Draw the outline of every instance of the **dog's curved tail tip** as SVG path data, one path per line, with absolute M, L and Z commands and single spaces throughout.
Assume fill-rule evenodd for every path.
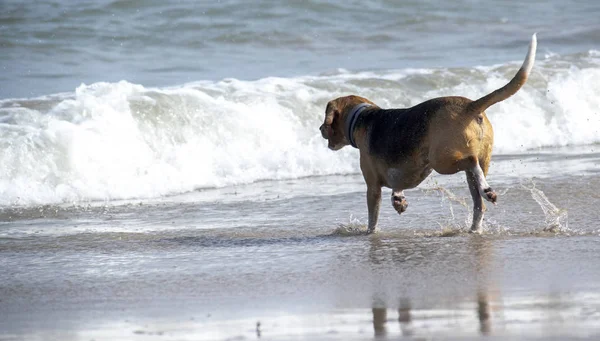
M 528 78 L 533 67 L 535 60 L 537 45 L 537 33 L 534 33 L 531 38 L 527 55 L 520 69 L 508 84 L 477 100 L 470 103 L 470 111 L 475 114 L 478 114 L 484 111 L 489 107 L 494 104 L 504 100 L 512 96 L 524 85 Z
M 525 74 L 525 80 L 522 82 L 524 83 L 529 75 L 533 67 L 535 59 L 537 46 L 537 33 L 534 33 L 531 38 L 531 39 L 528 52 L 526 57 L 519 71 L 523 70 Z

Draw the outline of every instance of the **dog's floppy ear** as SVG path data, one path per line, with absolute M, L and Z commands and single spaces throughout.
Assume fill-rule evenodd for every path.
M 333 135 L 333 130 L 332 125 L 334 120 L 339 114 L 333 103 L 333 101 L 331 101 L 327 103 L 326 110 L 325 114 L 326 114 L 324 122 L 320 129 L 322 134 L 323 138 L 328 139 Z
M 333 109 L 327 111 L 326 113 L 325 124 L 329 126 L 333 124 L 333 119 L 334 121 L 335 116 L 339 115 L 339 112 L 335 109 L 331 108 Z M 329 110 L 329 107 L 328 108 Z
M 334 132 L 332 127 L 334 120 L 340 116 L 338 109 L 332 108 L 331 110 L 327 112 L 325 120 L 325 125 L 327 130 L 327 134 L 328 138 L 332 136 L 333 136 Z
M 329 101 L 327 105 L 326 110 L 325 125 L 330 126 L 333 124 L 334 119 L 335 119 L 340 116 L 340 113 L 333 101 Z
M 336 110 L 332 102 L 334 101 L 331 101 L 327 103 L 326 110 L 325 125 L 326 125 L 330 126 L 333 122 L 334 118 L 334 111 Z

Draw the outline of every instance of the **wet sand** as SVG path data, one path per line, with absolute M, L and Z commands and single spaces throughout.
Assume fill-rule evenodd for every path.
M 5 340 L 309 340 L 322 339 L 355 340 L 405 337 L 415 339 L 596 339 L 600 337 L 600 226 L 597 221 L 598 156 L 592 153 L 557 150 L 546 153 L 496 159 L 490 181 L 502 195 L 498 206 L 488 209 L 483 236 L 468 234 L 470 203 L 462 175 L 433 178 L 419 189 L 408 191 L 409 210 L 399 217 L 384 200 L 379 234 L 361 235 L 366 217 L 362 179 L 359 175 L 309 178 L 203 191 L 159 200 L 4 209 L 0 229 L 0 339 Z

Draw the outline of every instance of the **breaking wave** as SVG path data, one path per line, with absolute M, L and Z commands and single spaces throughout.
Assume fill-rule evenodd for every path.
M 477 98 L 505 84 L 517 70 L 519 62 L 508 65 L 457 69 L 414 69 L 355 73 L 342 70 L 329 74 L 291 78 L 266 78 L 254 81 L 227 79 L 217 82 L 201 81 L 168 88 L 149 88 L 128 82 L 83 84 L 73 92 L 28 99 L 7 99 L 0 102 L 0 206 L 154 197 L 204 188 L 226 186 L 263 180 L 358 172 L 357 152 L 350 147 L 338 152 L 329 151 L 318 130 L 327 101 L 338 96 L 354 93 L 369 98 L 383 107 L 407 107 L 433 97 L 454 95 Z M 495 133 L 495 153 L 509 154 L 542 147 L 600 143 L 600 57 L 597 51 L 584 54 L 564 57 L 550 56 L 536 65 L 530 80 L 515 96 L 488 109 Z

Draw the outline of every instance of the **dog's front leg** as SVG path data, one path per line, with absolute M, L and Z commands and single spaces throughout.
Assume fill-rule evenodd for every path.
M 367 233 L 371 233 L 376 232 L 381 200 L 381 187 L 376 185 L 367 185 L 367 194 L 368 216 L 368 228 Z

